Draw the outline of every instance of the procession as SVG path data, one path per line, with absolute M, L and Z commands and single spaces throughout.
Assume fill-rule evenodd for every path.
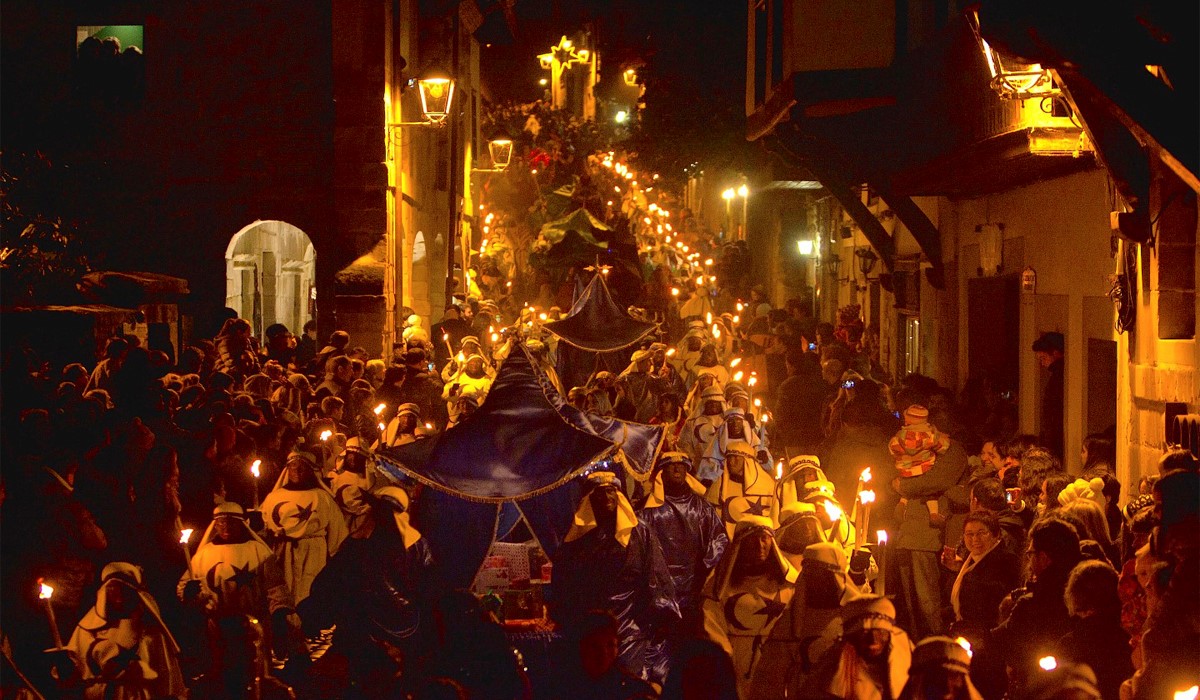
M 1194 10 L 1152 2 L 1128 15 L 1099 8 L 1081 20 L 1060 6 L 1005 8 L 1002 3 L 734 3 L 340 2 L 298 7 L 187 2 L 139 15 L 17 0 L 6 24 L 0 267 L 0 697 L 28 700 L 215 698 L 609 700 L 1194 700 L 1200 693 L 1200 358 L 1196 337 L 1196 137 L 1159 114 L 1195 115 Z M 75 44 L 44 33 L 72 23 Z M 91 25 L 103 14 L 143 24 Z

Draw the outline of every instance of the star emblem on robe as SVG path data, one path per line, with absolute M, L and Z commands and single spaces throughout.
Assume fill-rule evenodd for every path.
M 243 566 L 233 566 L 234 573 L 226 579 L 234 583 L 235 587 L 239 588 L 248 587 L 253 581 L 256 576 L 256 572 L 250 570 L 250 563 Z
M 744 514 L 767 517 L 769 508 L 768 504 L 764 502 L 763 497 L 757 497 L 753 503 L 748 504 Z
M 783 613 L 786 608 L 786 604 L 774 599 L 763 599 L 764 607 L 754 613 L 756 615 L 762 615 L 766 616 L 768 620 L 773 619 Z
M 295 515 L 297 522 L 302 524 L 307 522 L 311 517 L 315 508 L 314 504 L 303 506 L 298 506 L 297 511 Z

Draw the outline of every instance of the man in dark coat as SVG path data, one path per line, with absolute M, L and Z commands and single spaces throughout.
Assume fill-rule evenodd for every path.
M 605 610 L 614 615 L 619 623 L 619 659 L 622 666 L 636 677 L 662 684 L 668 667 L 660 632 L 681 619 L 673 583 L 660 545 L 654 533 L 638 519 L 612 472 L 600 471 L 589 475 L 588 484 L 591 488 L 581 501 L 572 526 L 554 557 L 553 612 L 555 619 L 571 632 L 590 610 Z
M 1033 344 L 1032 349 L 1037 357 L 1041 367 L 1048 370 L 1049 376 L 1044 386 L 1041 405 L 1040 424 L 1041 428 L 1039 444 L 1061 460 L 1064 455 L 1064 429 L 1063 425 L 1064 397 L 1064 337 L 1060 332 L 1043 333 Z

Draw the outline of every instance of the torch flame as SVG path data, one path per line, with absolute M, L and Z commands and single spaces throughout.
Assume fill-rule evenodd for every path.
M 963 637 L 959 636 L 954 641 L 966 651 L 969 657 L 973 657 L 973 651 L 971 645 L 969 641 Z
M 327 441 L 333 434 L 331 430 L 326 430 L 321 432 L 319 437 L 321 441 Z
M 877 534 L 877 543 L 882 545 L 887 543 L 888 539 L 888 532 L 885 530 L 878 530 L 876 534 Z
M 666 356 L 669 357 L 674 356 L 676 352 L 675 348 L 669 348 L 666 353 Z
M 260 475 L 261 460 L 257 459 L 253 461 L 253 462 L 250 468 L 252 475 L 257 479 Z
M 742 358 L 738 357 L 732 359 L 729 365 L 731 369 L 736 367 L 742 362 Z
M 870 490 L 863 490 L 859 495 L 860 502 L 864 504 L 873 503 L 876 498 L 874 491 Z
M 386 403 L 381 403 L 375 407 L 373 411 L 377 416 L 381 414 L 386 407 Z
M 1052 656 L 1045 656 L 1038 660 L 1039 667 L 1046 671 L 1052 671 L 1057 668 L 1058 664 L 1056 658 Z
M 744 376 L 744 372 L 740 371 L 735 372 L 734 376 L 733 377 L 734 381 L 740 382 Z
M 1200 696 L 1200 685 L 1193 685 L 1192 687 L 1179 691 L 1174 694 L 1174 700 L 1197 700 L 1198 696 Z
M 841 508 L 831 501 L 827 500 L 824 503 L 824 508 L 831 521 L 836 522 L 841 519 L 843 514 Z
M 434 427 L 431 423 L 427 422 L 425 424 L 425 428 L 429 430 L 433 430 L 435 428 Z
M 870 482 L 872 478 L 871 469 L 872 468 L 868 467 L 861 472 L 860 479 L 865 483 Z
M 384 423 L 380 423 L 379 422 L 378 427 L 381 432 L 386 431 L 386 426 Z
M 783 471 L 783 460 L 779 460 L 776 465 L 776 480 L 782 479 Z
M 50 600 L 54 592 L 54 588 L 39 579 L 39 584 L 40 588 L 39 593 L 39 599 L 44 600 Z
M 193 530 L 192 528 L 181 529 L 180 544 L 187 544 L 190 540 Z

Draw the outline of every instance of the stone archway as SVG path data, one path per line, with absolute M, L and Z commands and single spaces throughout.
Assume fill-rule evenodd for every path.
M 232 236 L 226 252 L 226 305 L 251 322 L 255 334 L 261 337 L 267 327 L 275 323 L 282 323 L 297 337 L 302 333 L 303 324 L 315 316 L 315 250 L 309 237 L 301 229 L 282 221 L 255 221 Z

